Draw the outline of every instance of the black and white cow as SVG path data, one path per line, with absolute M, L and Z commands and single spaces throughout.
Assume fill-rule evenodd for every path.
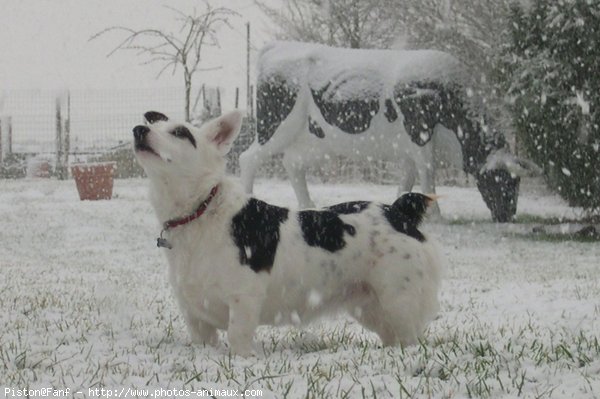
M 305 168 L 334 155 L 342 155 L 352 158 L 389 160 L 401 163 L 403 175 L 399 191 L 411 191 L 418 171 L 422 192 L 435 193 L 434 181 L 435 153 L 444 155 L 476 178 L 477 185 L 495 221 L 505 222 L 510 220 L 516 212 L 519 183 L 518 171 L 523 171 L 523 163 L 510 155 L 504 136 L 486 126 L 481 108 L 473 98 L 464 66 L 455 58 L 447 53 L 429 50 L 402 51 L 341 49 L 314 44 L 291 42 L 275 42 L 262 49 L 258 63 L 257 102 L 257 136 L 252 146 L 240 156 L 242 182 L 251 193 L 256 170 L 266 157 L 281 153 L 301 208 L 314 207 L 309 195 L 305 178 Z

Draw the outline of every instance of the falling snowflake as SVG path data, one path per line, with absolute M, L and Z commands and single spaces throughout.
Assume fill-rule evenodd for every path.
M 321 304 L 322 300 L 322 295 L 317 291 L 313 289 L 309 292 L 307 300 L 307 303 L 310 308 L 315 308 L 319 306 Z
M 292 311 L 290 318 L 293 324 L 298 325 L 300 325 L 301 324 L 301 320 L 299 314 L 298 315 L 297 311 Z

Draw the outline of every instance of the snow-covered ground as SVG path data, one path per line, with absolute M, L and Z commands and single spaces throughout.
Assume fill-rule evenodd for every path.
M 30 180 L 0 181 L 0 396 L 11 397 L 17 389 L 51 387 L 68 391 L 70 397 L 99 396 L 105 387 L 104 397 L 133 396 L 151 397 L 155 389 L 164 389 L 155 396 L 172 397 L 186 393 L 166 389 L 214 389 L 261 390 L 262 395 L 246 397 L 309 398 L 333 397 L 422 398 L 502 397 L 561 398 L 600 398 L 600 245 L 596 243 L 538 241 L 514 234 L 524 226 L 491 224 L 487 210 L 475 188 L 439 187 L 445 222 L 427 223 L 424 229 L 439 241 L 447 265 L 440 316 L 431 324 L 421 345 L 407 348 L 380 348 L 378 338 L 342 315 L 304 328 L 260 328 L 257 340 L 260 356 L 248 359 L 230 357 L 223 339 L 217 348 L 192 347 L 167 283 L 165 257 L 154 245 L 159 228 L 146 196 L 145 180 L 117 180 L 112 201 L 80 202 L 73 181 Z M 320 205 L 358 198 L 392 202 L 396 187 L 365 184 L 311 185 L 312 194 Z M 556 197 L 534 190 L 522 190 L 518 213 L 545 217 L 571 215 L 567 207 Z M 296 205 L 289 183 L 262 180 L 255 189 L 258 196 L 277 204 Z M 135 388 L 135 392 L 120 389 Z

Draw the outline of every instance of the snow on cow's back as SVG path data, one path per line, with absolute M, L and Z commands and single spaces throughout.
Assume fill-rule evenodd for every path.
M 435 50 L 390 50 L 337 48 L 311 43 L 276 41 L 265 46 L 261 51 L 258 62 L 258 80 L 263 81 L 274 77 L 290 86 L 300 86 L 307 78 L 311 88 L 317 89 L 346 76 L 349 72 L 355 75 L 362 73 L 369 79 L 389 87 L 405 82 L 423 81 L 456 82 L 464 84 L 468 81 L 468 75 L 465 71 L 465 66 L 453 56 L 447 53 Z

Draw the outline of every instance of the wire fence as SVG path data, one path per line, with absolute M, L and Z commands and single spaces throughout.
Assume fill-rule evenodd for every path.
M 174 87 L 162 88 L 111 90 L 74 90 L 61 92 L 46 90 L 27 90 L 5 91 L 0 99 L 0 116 L 5 126 L 10 122 L 12 129 L 12 151 L 17 153 L 36 154 L 47 154 L 56 152 L 57 118 L 58 111 L 62 121 L 70 123 L 70 150 L 72 154 L 100 152 L 129 140 L 131 127 L 141 122 L 143 113 L 150 109 L 155 109 L 179 119 L 183 118 L 184 94 L 182 89 Z
M 177 87 L 157 88 L 53 91 L 47 90 L 18 90 L 1 92 L 0 100 L 0 177 L 23 177 L 29 173 L 28 168 L 41 159 L 47 161 L 56 172 L 63 163 L 64 174 L 54 174 L 64 178 L 68 176 L 66 164 L 91 160 L 108 160 L 118 162 L 117 177 L 142 176 L 143 172 L 134 159 L 131 149 L 131 128 L 143 121 L 143 113 L 149 110 L 157 110 L 177 120 L 184 120 L 184 89 Z M 395 185 L 401 172 L 397 163 L 380 161 L 361 162 L 340 157 L 332 157 L 328 162 L 308 169 L 309 179 L 327 182 L 342 182 L 362 180 Z M 228 159 L 228 168 L 231 173 L 239 173 L 238 157 L 253 141 L 255 129 L 254 119 L 251 115 L 244 120 L 242 131 Z M 283 178 L 287 177 L 279 155 L 262 164 L 257 176 Z M 465 183 L 464 175 L 455 170 L 442 169 L 438 174 L 443 181 L 458 184 Z M 197 94 L 192 104 L 192 114 L 199 115 L 206 110 L 207 104 L 215 104 L 204 97 L 202 102 L 196 101 L 204 91 L 201 87 L 192 91 Z M 222 108 L 231 109 L 236 107 L 237 99 L 230 95 Z M 221 107 L 219 91 L 217 91 L 219 112 Z
M 157 110 L 176 120 L 184 120 L 185 92 L 182 87 L 159 87 L 152 88 L 96 90 L 98 89 L 60 91 L 52 90 L 7 90 L 0 92 L 0 177 L 22 177 L 31 161 L 41 159 L 51 163 L 55 171 L 63 162 L 62 169 L 69 163 L 86 161 L 92 158 L 105 157 L 125 146 L 127 151 L 118 153 L 131 156 L 131 127 L 143 122 L 143 114 L 149 110 Z M 192 90 L 192 115 L 206 115 L 206 107 L 220 107 L 221 91 L 214 88 L 197 87 Z M 231 109 L 237 106 L 231 94 L 225 108 Z M 215 104 L 214 98 L 207 98 L 206 94 L 216 96 L 220 104 Z M 125 178 L 129 171 L 121 171 L 120 176 Z M 133 175 L 139 174 L 139 170 L 133 168 Z

